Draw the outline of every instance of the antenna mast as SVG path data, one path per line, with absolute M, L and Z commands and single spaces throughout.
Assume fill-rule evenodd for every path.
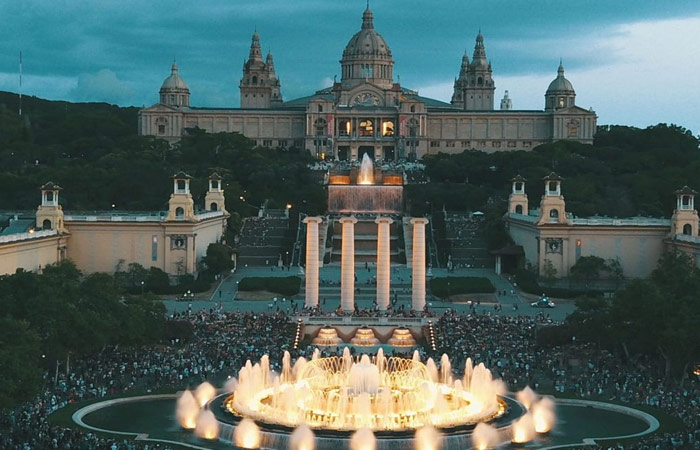
M 19 57 L 19 115 L 21 118 L 22 114 L 22 53 L 20 50 Z

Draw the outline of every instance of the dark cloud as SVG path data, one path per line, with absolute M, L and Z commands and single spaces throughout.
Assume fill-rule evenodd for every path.
M 235 106 L 239 100 L 237 87 L 252 32 L 257 27 L 265 51 L 272 49 L 286 99 L 310 94 L 340 70 L 338 60 L 347 41 L 359 29 L 365 0 L 344 2 L 323 0 L 190 1 L 140 0 L 27 0 L 0 2 L 0 89 L 12 89 L 12 84 L 2 84 L 2 75 L 16 73 L 18 51 L 23 50 L 27 77 L 73 79 L 76 87 L 58 92 L 48 88 L 33 93 L 50 97 L 61 95 L 69 100 L 98 100 L 94 96 L 105 95 L 101 100 L 141 105 L 154 103 L 162 80 L 169 75 L 170 64 L 175 57 L 192 92 L 192 103 L 214 106 Z M 472 53 L 474 38 L 480 27 L 483 31 L 496 78 L 532 74 L 553 74 L 560 56 L 564 58 L 570 73 L 607 64 L 607 49 L 578 44 L 574 49 L 570 43 L 584 35 L 600 43 L 617 24 L 700 15 L 700 4 L 695 0 L 654 1 L 650 0 L 395 0 L 372 0 L 376 28 L 390 44 L 396 63 L 395 71 L 407 87 L 419 87 L 448 81 L 457 74 L 462 52 Z

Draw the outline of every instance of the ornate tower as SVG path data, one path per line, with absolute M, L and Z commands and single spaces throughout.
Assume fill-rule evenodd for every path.
M 509 213 L 527 215 L 529 211 L 528 206 L 528 199 L 525 190 L 525 185 L 526 179 L 519 175 L 515 175 L 517 176 L 511 179 L 512 185 L 512 191 L 509 197 L 509 205 L 508 209 Z
M 266 64 L 268 71 L 268 82 L 271 89 L 270 98 L 270 105 L 279 105 L 283 102 L 281 91 L 281 84 L 276 74 L 275 69 L 273 57 L 269 51 L 266 57 Z
M 677 198 L 677 205 L 671 220 L 671 237 L 680 234 L 690 236 L 698 236 L 699 222 L 699 218 L 698 213 L 695 209 L 694 204 L 694 197 L 698 192 L 685 185 L 682 189 L 675 191 Z
M 492 78 L 492 68 L 490 63 L 487 59 L 482 33 L 480 31 L 477 37 L 472 60 L 470 64 L 467 79 L 468 84 L 464 91 L 466 106 L 465 110 L 494 110 L 494 100 L 495 84 Z
M 561 194 L 561 183 L 563 179 L 552 171 L 549 175 L 543 178 L 545 185 L 544 195 L 542 197 L 540 205 L 540 215 L 536 225 L 551 224 L 565 224 L 569 222 L 566 216 L 565 203 L 564 198 Z
M 216 172 L 209 176 L 209 188 L 205 196 L 205 210 L 210 211 L 225 211 L 225 204 L 224 191 L 222 187 L 222 179 Z
M 368 82 L 374 84 L 383 89 L 390 89 L 393 85 L 393 60 L 391 51 L 382 36 L 374 30 L 372 11 L 367 7 L 363 14 L 363 19 L 361 30 L 352 37 L 345 48 L 340 62 L 342 71 L 341 83 L 344 89 L 350 89 L 363 83 Z
M 560 60 L 557 77 L 550 83 L 545 95 L 545 110 L 552 111 L 569 107 L 575 105 L 575 99 L 576 95 L 572 84 L 564 75 L 564 68 Z
M 455 79 L 453 95 L 451 101 L 452 104 L 462 109 L 466 109 L 466 104 L 464 100 L 467 94 L 469 69 L 469 59 L 465 50 L 460 68 L 459 76 Z
M 262 56 L 259 36 L 256 31 L 252 37 L 248 60 L 245 61 L 243 67 L 243 76 L 239 84 L 242 108 L 268 108 L 273 104 L 280 104 L 282 101 L 281 88 L 280 82 L 275 73 L 274 64 L 271 53 L 267 55 L 266 62 L 263 61 Z
M 36 212 L 36 227 L 44 230 L 55 229 L 65 233 L 64 219 L 64 215 L 58 198 L 61 187 L 51 181 L 40 187 L 42 195 L 41 203 Z
M 171 75 L 165 79 L 160 89 L 160 103 L 165 105 L 177 107 L 189 107 L 190 103 L 190 92 L 187 85 L 183 79 L 179 76 L 177 63 L 174 61 L 171 67 Z
M 191 177 L 182 171 L 173 176 L 174 182 L 174 189 L 169 200 L 169 212 L 166 220 L 173 221 L 183 221 L 194 220 L 194 202 L 189 187 Z
M 509 91 L 505 90 L 504 96 L 500 103 L 500 109 L 503 110 L 511 110 L 513 109 L 512 100 L 509 96 Z

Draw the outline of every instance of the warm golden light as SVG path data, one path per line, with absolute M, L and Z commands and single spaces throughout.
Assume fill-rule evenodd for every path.
M 415 430 L 426 426 L 445 427 L 481 422 L 502 415 L 505 411 L 505 405 L 498 397 L 504 390 L 501 382 L 492 379 L 490 371 L 481 364 L 468 370 L 468 377 L 455 380 L 446 354 L 441 360 L 440 368 L 430 359 L 424 365 L 416 352 L 413 359 L 385 357 L 381 348 L 373 358 L 365 354 L 355 360 L 346 347 L 343 356 L 320 358 L 316 351 L 310 361 L 301 358 L 292 365 L 290 354 L 285 352 L 279 377 L 275 377 L 270 370 L 269 358 L 265 355 L 256 365 L 248 361 L 239 373 L 238 383 L 233 394 L 226 399 L 225 407 L 234 414 L 263 422 L 295 427 L 303 423 L 314 429 L 355 430 L 366 428 L 372 430 Z
M 207 382 L 204 382 L 197 387 L 194 393 L 194 396 L 196 399 L 200 408 L 210 401 L 216 394 L 216 390 L 213 385 Z
M 528 413 L 523 416 L 513 423 L 512 430 L 512 437 L 511 441 L 514 443 L 525 443 L 531 441 L 534 437 L 534 426 L 532 417 L 530 413 Z
M 219 424 L 214 415 L 212 411 L 208 410 L 204 410 L 198 415 L 195 431 L 196 435 L 202 438 L 212 440 L 218 438 L 219 432 Z
M 260 447 L 261 438 L 261 434 L 259 429 L 255 422 L 249 419 L 244 419 L 235 427 L 233 434 L 234 442 L 236 446 L 247 449 L 256 449 Z
M 177 400 L 176 413 L 177 420 L 184 429 L 194 429 L 196 426 L 196 419 L 199 413 L 200 408 L 193 394 L 189 390 L 185 390 Z
M 550 398 L 544 397 L 532 406 L 532 411 L 535 431 L 538 433 L 547 433 L 552 429 L 555 423 L 555 404 Z

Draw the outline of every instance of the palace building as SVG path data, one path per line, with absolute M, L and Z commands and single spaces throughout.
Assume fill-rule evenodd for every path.
M 203 208 L 196 208 L 190 189 L 190 177 L 181 171 L 173 177 L 173 192 L 170 197 L 167 211 L 141 212 L 64 212 L 59 202 L 60 186 L 51 182 L 41 186 L 41 204 L 33 215 L 13 215 L 4 229 L 0 228 L 0 275 L 14 273 L 18 269 L 29 271 L 39 271 L 44 267 L 70 258 L 83 273 L 103 272 L 112 273 L 120 269 L 125 270 L 130 263 L 137 263 L 147 268 L 156 267 L 173 276 L 198 273 L 200 262 L 210 244 L 222 241 L 229 213 L 224 208 L 224 193 L 220 177 L 214 173 L 209 179 L 209 188 L 205 195 Z
M 659 259 L 665 251 L 678 251 L 687 254 L 696 265 L 700 268 L 700 237 L 698 233 L 699 218 L 693 201 L 697 192 L 687 186 L 675 192 L 677 198 L 675 210 L 671 218 L 632 217 L 628 218 L 595 217 L 579 218 L 566 211 L 566 204 L 562 191 L 562 178 L 552 173 L 543 179 L 544 191 L 538 208 L 530 209 L 525 189 L 526 179 L 518 176 L 512 179 L 512 190 L 509 198 L 508 209 L 504 217 L 506 228 L 525 262 L 538 270 L 539 275 L 544 276 L 549 268 L 558 277 L 569 277 L 571 267 L 583 256 L 595 256 L 608 260 L 617 260 L 628 278 L 643 278 L 649 276 L 656 267 Z M 496 271 L 500 272 L 501 255 L 497 255 Z
M 263 59 L 259 35 L 254 32 L 248 57 L 243 66 L 239 87 L 241 103 L 239 108 L 211 108 L 190 106 L 190 90 L 180 74 L 177 64 L 173 63 L 170 76 L 161 85 L 159 103 L 139 111 L 139 134 L 156 136 L 174 142 L 187 134 L 187 129 L 197 127 L 208 132 L 239 132 L 263 147 L 304 148 L 320 159 L 360 160 L 365 153 L 377 160 L 417 159 L 425 155 L 441 152 L 456 153 L 471 149 L 491 152 L 509 150 L 527 150 L 541 144 L 561 140 L 573 140 L 591 144 L 596 128 L 596 113 L 576 105 L 576 94 L 560 63 L 557 75 L 544 93 L 544 109 L 516 110 L 507 90 L 498 110 L 494 108 L 495 83 L 483 36 L 478 34 L 472 58 L 463 56 L 450 103 L 420 96 L 418 92 L 404 87 L 393 76 L 394 59 L 389 45 L 375 29 L 372 11 L 368 8 L 363 12 L 361 29 L 351 37 L 341 57 L 341 79 L 329 87 L 302 98 L 284 101 L 281 82 L 270 53 Z

